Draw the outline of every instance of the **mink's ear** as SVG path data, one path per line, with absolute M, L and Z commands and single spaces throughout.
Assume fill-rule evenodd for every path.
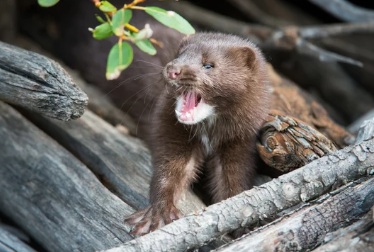
M 234 57 L 232 58 L 236 60 L 235 61 L 241 60 L 241 61 L 244 65 L 250 67 L 248 68 L 253 68 L 256 60 L 256 53 L 253 48 L 247 47 L 234 47 L 236 48 L 231 48 L 228 53 L 229 55 L 229 57 Z

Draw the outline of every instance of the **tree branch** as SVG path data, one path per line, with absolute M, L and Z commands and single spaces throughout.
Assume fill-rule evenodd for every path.
M 255 251 L 267 251 L 270 246 L 273 251 L 303 251 L 312 249 L 322 243 L 327 234 L 347 225 L 353 221 L 357 220 L 364 214 L 369 211 L 374 202 L 374 197 L 369 197 L 374 194 L 374 178 L 372 178 L 358 185 L 350 184 L 344 188 L 341 188 L 326 195 L 315 202 L 315 205 L 307 206 L 307 205 L 293 213 L 286 215 L 279 221 L 275 221 L 244 236 L 229 245 L 224 246 L 217 250 L 217 252 L 238 252 Z
M 323 0 L 308 0 L 311 2 L 333 15 L 345 21 L 352 22 L 357 22 L 370 21 L 374 20 L 374 12 L 364 8 L 359 7 L 348 2 L 344 0 L 331 0 L 327 1 Z

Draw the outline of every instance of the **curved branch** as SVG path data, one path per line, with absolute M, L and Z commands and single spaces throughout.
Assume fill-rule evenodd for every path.
M 330 13 L 331 14 L 345 21 L 352 22 L 360 22 L 374 20 L 374 12 L 364 8 L 359 7 L 348 2 L 344 0 L 328 0 L 330 1 L 322 0 L 308 0 L 311 2 Z

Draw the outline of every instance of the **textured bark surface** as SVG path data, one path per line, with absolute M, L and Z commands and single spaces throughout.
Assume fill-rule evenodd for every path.
M 299 169 L 282 176 L 265 184 L 242 193 L 232 198 L 206 208 L 202 213 L 180 219 L 154 232 L 107 251 L 113 252 L 126 251 L 182 251 L 190 248 L 197 247 L 215 237 L 234 230 L 240 227 L 252 226 L 263 220 L 275 219 L 280 212 L 295 205 L 311 200 L 337 187 L 366 175 L 374 173 L 374 140 L 372 139 L 355 146 L 347 147 L 330 155 L 322 157 Z
M 0 42 L 0 100 L 34 111 L 53 118 L 66 121 L 80 117 L 83 113 L 88 101 L 86 94 L 81 91 L 72 81 L 69 75 L 55 62 L 41 55 L 31 52 Z
M 373 209 L 364 216 L 351 225 L 345 228 L 340 229 L 334 232 L 327 234 L 324 240 L 324 244 L 312 251 L 316 252 L 323 252 L 327 251 L 331 252 L 350 251 L 360 251 L 358 252 L 374 251 L 374 236 L 373 213 Z
M 0 199 L 1 212 L 28 233 L 45 248 L 51 251 L 91 251 L 101 249 L 107 249 L 132 239 L 128 234 L 129 230 L 126 226 L 122 224 L 123 216 L 130 214 L 134 210 L 108 191 L 90 171 L 77 159 L 8 105 L 0 103 L 0 162 L 0 186 L 1 190 Z
M 374 179 L 372 178 L 358 185 L 351 185 L 346 188 L 331 192 L 330 194 L 315 202 L 316 205 L 305 207 L 292 214 L 283 217 L 281 221 L 277 221 L 265 227 L 251 233 L 237 240 L 233 243 L 218 250 L 222 252 L 273 251 L 301 251 L 313 249 L 322 243 L 328 233 L 345 226 L 358 219 L 364 214 L 370 210 L 374 203 Z

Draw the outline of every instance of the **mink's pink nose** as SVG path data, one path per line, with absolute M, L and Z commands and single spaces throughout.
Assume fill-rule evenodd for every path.
M 178 79 L 176 78 L 180 75 L 181 71 L 179 69 L 175 69 L 171 68 L 172 69 L 168 69 L 167 73 L 169 78 L 175 80 L 173 79 Z

